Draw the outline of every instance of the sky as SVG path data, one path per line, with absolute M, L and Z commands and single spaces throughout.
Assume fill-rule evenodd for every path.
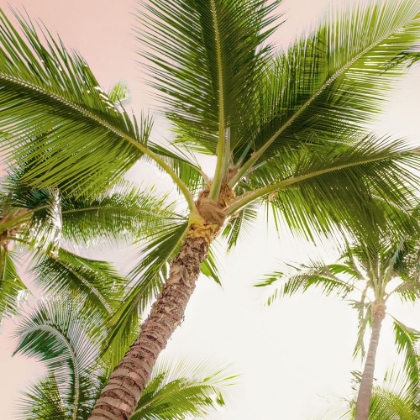
M 212 358 L 223 364 L 231 363 L 235 371 L 241 374 L 238 386 L 232 389 L 229 405 L 224 411 L 211 415 L 208 419 L 241 420 L 260 419 L 315 420 L 328 404 L 337 402 L 333 397 L 351 397 L 350 370 L 361 369 L 360 361 L 352 362 L 352 352 L 356 337 L 356 316 L 344 302 L 312 293 L 283 300 L 269 308 L 263 306 L 264 293 L 251 287 L 266 273 L 281 267 L 280 262 L 303 262 L 323 256 L 331 262 L 336 254 L 329 246 L 307 244 L 284 232 L 279 238 L 262 223 L 249 233 L 246 241 L 229 255 L 221 257 L 223 289 L 206 278 L 200 279 L 186 312 L 185 321 L 170 340 L 164 356 Z M 5 11 L 8 4 L 22 11 L 24 6 L 31 18 L 40 18 L 52 33 L 58 33 L 67 47 L 77 49 L 86 60 L 105 90 L 121 79 L 126 80 L 131 92 L 132 101 L 130 105 L 136 113 L 157 106 L 143 82 L 135 51 L 139 46 L 132 35 L 134 0 L 0 0 L 0 5 Z M 0 337 L 0 363 L 2 374 L 0 401 L 2 420 L 11 420 L 15 399 L 29 381 L 34 380 L 42 370 L 41 366 L 22 357 L 10 357 L 14 343 L 9 339 L 15 320 L 5 322 Z M 417 67 L 403 80 L 377 122 L 377 130 L 404 136 L 416 137 L 420 107 L 420 72 Z M 320 16 L 329 0 L 285 0 L 280 8 L 287 22 L 276 33 L 276 42 L 285 44 Z M 376 377 L 380 378 L 395 361 L 390 324 L 385 320 L 379 350 Z M 166 177 L 158 174 L 152 165 L 143 164 L 130 171 L 129 178 L 136 182 L 157 183 L 160 189 L 170 191 L 173 186 Z M 404 323 L 420 330 L 420 307 L 403 307 L 390 301 L 389 311 L 397 314 Z M 157 117 L 153 134 L 154 138 L 165 138 L 167 126 L 161 118 Z M 120 252 L 117 263 L 121 267 L 127 265 L 133 254 Z M 206 161 L 204 169 L 211 170 L 213 161 Z M 107 258 L 111 253 L 104 253 L 102 258 Z

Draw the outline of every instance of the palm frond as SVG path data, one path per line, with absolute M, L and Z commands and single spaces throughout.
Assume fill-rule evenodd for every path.
M 206 182 L 204 174 L 193 153 L 187 145 L 178 145 L 174 142 L 169 146 L 176 150 L 169 150 L 171 149 L 149 141 L 148 144 L 149 149 L 153 151 L 156 155 L 163 159 L 174 171 L 177 175 L 188 187 L 192 193 L 196 193 L 199 188 L 202 189 Z
M 205 146 L 214 155 L 219 141 L 225 137 L 225 130 L 229 127 L 232 144 L 237 143 L 239 133 L 237 128 L 248 103 L 248 99 L 254 95 L 261 79 L 260 71 L 267 58 L 269 47 L 261 46 L 274 29 L 272 24 L 275 18 L 270 14 L 279 2 L 275 1 L 267 3 L 261 0 L 234 1 L 230 0 L 210 0 L 206 2 L 153 0 L 139 3 L 147 12 L 138 11 L 139 17 L 138 39 L 147 46 L 147 52 L 141 52 L 149 61 L 148 69 L 153 78 L 152 84 L 161 94 L 162 99 L 169 105 L 167 116 L 174 122 L 179 141 Z
M 176 254 L 180 246 L 188 227 L 188 222 L 175 224 L 171 227 L 166 227 L 161 230 L 157 230 L 152 238 L 143 245 L 141 249 L 142 259 L 139 265 L 132 270 L 128 277 L 132 279 L 132 284 L 123 298 L 123 304 L 119 307 L 110 320 L 109 323 L 111 330 L 108 337 L 108 345 L 119 335 L 123 334 L 127 335 L 131 328 L 138 322 L 140 314 L 145 310 L 147 305 L 153 297 L 159 293 L 168 275 L 169 263 Z
M 266 276 L 266 280 L 255 285 L 257 287 L 262 287 L 271 285 L 277 281 L 281 281 L 281 285 L 277 287 L 267 300 L 267 304 L 271 305 L 275 300 L 301 292 L 302 293 L 312 287 L 319 288 L 326 296 L 333 294 L 344 299 L 348 294 L 354 290 L 354 284 L 351 280 L 347 281 L 338 278 L 329 267 L 323 263 L 312 262 L 308 265 L 301 265 L 295 268 L 298 273 L 286 276 L 281 272 L 276 272 Z M 331 267 L 334 271 L 335 266 Z
M 228 389 L 235 384 L 237 375 L 233 373 L 231 367 L 223 367 L 213 362 L 202 362 L 169 360 L 156 366 L 149 383 L 141 397 L 133 416 L 133 420 L 157 419 L 161 420 L 168 419 L 186 420 L 192 416 L 196 418 L 204 418 L 217 408 L 224 407 Z
M 279 55 L 269 66 L 266 72 L 265 88 L 256 104 L 260 118 L 256 122 L 254 131 L 258 130 L 247 156 L 247 170 L 259 159 L 265 160 L 277 152 L 282 153 L 284 148 L 299 147 L 304 143 L 324 144 L 328 142 L 346 142 L 353 132 L 367 133 L 368 125 L 382 108 L 382 104 L 398 76 L 405 73 L 406 65 L 401 63 L 390 68 L 389 64 L 402 53 L 413 47 L 418 41 L 420 18 L 417 0 L 400 1 L 397 7 L 390 1 L 346 5 L 337 10 L 333 10 L 312 36 L 298 41 L 287 51 Z
M 19 308 L 29 292 L 18 274 L 14 261 L 15 253 L 12 251 L 7 251 L 3 245 L 0 248 L 0 320 L 6 316 L 14 315 L 18 313 Z
M 411 169 L 418 166 L 418 158 L 401 142 L 373 136 L 351 145 L 342 145 L 335 147 L 312 145 L 303 146 L 298 150 L 286 149 L 268 164 L 261 167 L 248 177 L 250 192 L 232 202 L 227 212 L 231 213 L 258 198 L 264 196 L 264 201 L 272 210 L 277 220 L 285 222 L 287 226 L 311 239 L 318 235 L 334 232 L 334 227 L 346 228 L 348 232 L 362 235 L 370 230 L 376 233 L 378 226 L 385 230 L 407 234 L 414 231 L 413 217 L 404 208 L 412 204 L 410 197 L 414 197 L 414 186 L 418 184 L 418 179 Z
M 420 337 L 420 332 L 408 327 L 393 317 L 393 327 L 395 335 L 395 341 L 398 353 L 403 354 L 404 366 L 406 372 L 410 382 L 411 383 L 420 384 L 419 365 L 420 360 L 417 349 Z
M 105 240 L 109 242 L 119 238 L 130 240 L 145 239 L 155 231 L 180 220 L 182 217 L 175 213 L 174 203 L 167 203 L 167 197 L 157 194 L 153 188 L 146 189 L 137 187 L 127 182 L 120 182 L 108 190 L 95 197 L 83 195 L 77 197 L 73 195 L 66 195 L 62 201 L 63 237 L 77 243 L 91 244 L 95 240 Z
M 111 264 L 104 261 L 94 260 L 88 259 L 61 248 L 56 255 L 39 253 L 36 264 L 33 268 L 37 280 L 43 291 L 52 296 L 58 296 L 64 293 L 68 295 L 81 300 L 88 307 L 94 308 L 104 316 L 110 316 L 120 305 L 128 284 L 128 280 L 119 275 L 116 270 Z
M 32 185 L 47 187 L 51 186 L 58 187 L 62 190 L 97 191 L 119 179 L 141 156 L 151 130 L 151 120 L 147 117 L 141 116 L 139 123 L 112 102 L 103 91 L 83 58 L 76 53 L 70 54 L 59 39 L 54 39 L 45 28 L 39 27 L 38 32 L 31 21 L 15 13 L 24 37 L 15 29 L 2 10 L 0 16 L 0 105 L 2 109 L 0 123 L 7 136 L 1 138 L 1 149 L 19 164 L 22 160 L 32 162 L 24 179 Z
M 362 360 L 364 359 L 366 354 L 365 350 L 364 339 L 366 332 L 367 327 L 371 324 L 371 303 L 369 302 L 366 303 L 363 295 L 361 301 L 350 301 L 350 305 L 354 307 L 358 313 L 358 327 L 357 340 L 353 352 L 353 358 L 355 358 L 360 354 Z
M 201 273 L 213 280 L 220 286 L 222 286 L 220 271 L 219 266 L 220 268 L 220 262 L 218 261 L 217 254 L 216 244 L 217 243 L 213 242 L 208 252 L 207 258 L 205 259 L 201 265 Z
M 237 244 L 241 239 L 244 240 L 249 236 L 252 229 L 253 228 L 258 217 L 258 203 L 253 202 L 244 207 L 240 211 L 233 215 L 224 229 L 222 235 L 227 238 L 228 247 L 228 251 L 232 250 Z
M 50 396 L 55 404 L 59 394 L 61 400 L 59 404 L 60 412 L 66 413 L 67 418 L 83 420 L 89 415 L 96 396 L 98 384 L 94 374 L 98 358 L 97 343 L 101 339 L 99 331 L 102 324 L 102 316 L 95 310 L 80 310 L 81 306 L 75 300 L 63 295 L 61 299 L 45 300 L 34 310 L 21 319 L 15 335 L 18 339 L 17 347 L 14 353 L 36 358 L 45 364 L 50 375 L 48 379 L 41 382 L 32 392 L 33 399 L 30 394 L 25 402 L 20 404 L 23 411 L 29 411 L 32 403 L 37 403 L 34 407 L 44 409 L 49 401 L 39 402 L 39 397 L 49 390 L 44 388 L 51 385 L 55 395 Z M 51 375 L 55 377 L 51 384 Z
M 48 377 L 41 379 L 35 383 L 30 385 L 26 391 L 22 392 L 23 396 L 18 399 L 17 404 L 17 420 L 27 420 L 31 418 L 34 418 L 46 420 L 65 420 L 69 419 L 67 408 L 64 406 L 59 387 L 52 373 Z

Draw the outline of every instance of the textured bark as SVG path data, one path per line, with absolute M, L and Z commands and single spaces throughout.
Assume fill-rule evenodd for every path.
M 355 420 L 368 420 L 373 383 L 375 364 L 376 356 L 381 330 L 382 322 L 385 316 L 386 306 L 380 302 L 374 302 L 372 309 L 372 331 L 367 356 L 359 390 L 356 406 L 356 413 Z
M 153 305 L 149 316 L 142 326 L 140 335 L 114 371 L 96 403 L 89 420 L 128 420 L 132 414 L 149 379 L 153 368 L 160 353 L 166 346 L 168 340 L 176 328 L 182 322 L 187 304 L 195 288 L 196 281 L 199 277 L 201 264 L 206 257 L 211 241 L 217 234 L 224 221 L 225 217 L 223 210 L 226 204 L 222 196 L 217 203 L 208 199 L 208 189 L 201 193 L 196 204 L 198 212 L 204 220 L 191 225 L 179 253 L 172 262 L 169 277 L 156 301 Z M 229 189 L 228 193 L 233 197 L 233 192 Z

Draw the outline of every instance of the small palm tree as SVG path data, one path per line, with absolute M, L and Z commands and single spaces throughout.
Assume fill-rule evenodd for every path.
M 355 357 L 360 353 L 366 359 L 358 393 L 356 408 L 356 420 L 368 419 L 373 382 L 376 356 L 383 320 L 386 315 L 386 303 L 391 296 L 397 295 L 404 301 L 414 302 L 420 298 L 419 243 L 413 240 L 406 239 L 398 242 L 378 237 L 377 243 L 368 245 L 362 241 L 348 247 L 338 263 L 326 265 L 325 263 L 313 263 L 296 267 L 298 273 L 287 276 L 280 272 L 275 272 L 256 286 L 267 286 L 272 284 L 281 283 L 267 300 L 269 305 L 277 299 L 287 295 L 303 292 L 312 287 L 319 288 L 327 295 L 334 295 L 344 299 L 358 311 L 359 328 L 357 341 L 354 352 Z M 405 365 L 408 373 L 414 378 L 418 372 L 418 362 L 415 350 L 415 343 L 420 334 L 406 326 L 395 318 L 393 319 L 397 350 L 405 354 Z M 366 356 L 363 343 L 368 324 L 372 326 L 368 351 Z M 400 280 L 400 284 L 390 290 L 390 282 L 396 279 Z M 358 295 L 358 299 L 353 299 L 354 295 Z
M 46 376 L 30 386 L 18 403 L 17 418 L 23 420 L 36 418 L 46 420 L 87 420 L 102 387 L 106 382 L 113 368 L 108 356 L 101 357 L 106 331 L 103 317 L 94 307 L 88 308 L 80 300 L 59 298 L 42 301 L 36 309 L 30 311 L 20 320 L 16 334 L 18 341 L 15 353 L 37 358 L 47 366 Z M 157 365 L 145 390 L 132 415 L 132 419 L 140 420 L 153 419 L 159 420 L 198 418 L 203 418 L 211 412 L 224 406 L 228 391 L 235 381 L 235 377 L 228 368 L 217 366 L 211 363 L 201 363 L 172 361 Z M 114 341 L 114 351 L 116 346 L 122 346 L 121 342 Z
M 140 54 L 148 60 L 147 72 L 163 103 L 165 114 L 172 124 L 173 141 L 163 146 L 150 141 L 151 119 L 144 115 L 134 118 L 103 91 L 84 60 L 77 54 L 72 54 L 44 28 L 37 31 L 32 23 L 17 14 L 23 38 L 3 13 L 0 17 L 0 129 L 6 134 L 0 145 L 13 163 L 30 162 L 24 180 L 43 188 L 56 188 L 76 195 L 101 193 L 105 187 L 116 182 L 138 160 L 150 159 L 170 177 L 180 193 L 180 204 L 187 208 L 186 216 L 148 238 L 143 249 L 145 257 L 130 276 L 134 282 L 130 294 L 111 322 L 120 331 L 142 304 L 154 296 L 158 297 L 139 337 L 114 372 L 97 403 L 91 418 L 97 420 L 106 418 L 104 412 L 113 413 L 114 418 L 130 418 L 159 354 L 182 319 L 203 263 L 208 260 L 210 243 L 221 233 L 226 234 L 230 247 L 236 244 L 243 224 L 254 219 L 256 206 L 263 205 L 275 216 L 278 230 L 283 220 L 293 229 L 311 238 L 340 230 L 367 232 L 379 225 L 388 230 L 411 229 L 404 217 L 383 217 L 378 204 L 382 199 L 398 209 L 407 205 L 419 178 L 409 169 L 419 167 L 418 151 L 399 141 L 375 137 L 366 127 L 379 110 L 396 77 L 406 71 L 404 56 L 419 39 L 419 5 L 417 0 L 403 0 L 396 9 L 394 3 L 380 2 L 335 13 L 333 20 L 325 20 L 307 38 L 299 39 L 286 51 L 275 51 L 267 40 L 276 30 L 277 17 L 273 14 L 280 1 L 246 0 L 150 0 L 140 3 L 138 38 L 148 48 Z M 197 152 L 216 157 L 216 167 L 209 180 L 194 159 Z M 206 272 L 214 272 L 214 263 L 207 263 Z
M 395 367 L 386 372 L 384 380 L 380 386 L 376 384 L 373 387 L 368 420 L 416 420 L 420 419 L 419 395 L 420 378 L 419 359 L 418 347 L 420 334 L 406 329 L 406 333 L 411 339 L 415 352 L 405 356 L 412 359 L 411 369 L 397 370 Z M 343 420 L 354 420 L 356 411 L 356 399 L 350 400 L 344 399 L 347 407 L 343 409 L 331 408 L 335 413 L 334 417 L 329 417 L 327 412 L 318 420 L 332 419 Z M 354 382 L 359 384 L 361 377 L 360 372 L 353 372 L 355 378 Z

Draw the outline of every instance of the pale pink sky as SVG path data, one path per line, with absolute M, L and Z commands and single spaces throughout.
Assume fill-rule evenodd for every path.
M 275 237 L 264 232 L 256 233 L 240 253 L 233 252 L 224 263 L 224 291 L 205 279 L 201 280 L 189 306 L 185 321 L 168 346 L 168 353 L 216 356 L 219 360 L 235 363 L 238 372 L 243 373 L 242 384 L 235 392 L 231 408 L 210 418 L 212 419 L 311 420 L 315 418 L 314 410 L 319 404 L 319 395 L 346 395 L 349 391 L 350 369 L 357 367 L 350 363 L 356 328 L 355 314 L 340 302 L 308 295 L 283 301 L 271 309 L 262 308 L 258 293 L 249 286 L 272 268 L 275 259 L 286 261 L 301 261 L 302 255 L 319 252 L 288 237 L 283 238 L 286 247 L 280 245 Z M 78 50 L 85 58 L 105 90 L 120 79 L 126 79 L 132 93 L 132 106 L 137 113 L 153 103 L 141 79 L 140 67 L 135 64 L 137 43 L 130 35 L 133 19 L 130 14 L 136 5 L 135 0 L 0 0 L 0 6 L 6 11 L 7 3 L 20 10 L 24 7 L 33 19 L 40 18 L 53 33 L 58 32 L 65 44 Z M 0 341 L 0 361 L 2 376 L 0 398 L 1 420 L 12 420 L 12 400 L 28 381 L 41 370 L 38 366 L 21 358 L 9 359 L 12 346 L 8 338 L 13 326 L 13 322 L 6 322 Z M 384 130 L 396 130 L 402 124 L 407 135 L 415 132 L 414 123 L 420 109 L 419 74 L 417 70 L 403 85 L 405 90 L 393 98 L 394 105 L 381 120 Z M 280 40 L 289 39 L 304 23 L 315 19 L 328 0 L 289 0 L 284 2 L 281 10 L 289 10 L 286 23 L 279 31 Z M 393 354 L 385 344 L 390 338 L 384 333 L 382 349 L 379 354 L 381 365 L 379 373 L 392 363 Z M 153 182 L 157 176 L 148 164 L 143 179 Z M 159 119 L 154 135 L 164 135 L 165 127 Z M 407 310 L 402 320 L 419 329 L 420 325 L 410 321 L 411 314 Z M 159 184 L 168 184 L 166 179 L 159 178 Z M 415 312 L 419 320 L 420 311 L 418 307 Z M 135 172 L 132 177 L 141 177 Z

